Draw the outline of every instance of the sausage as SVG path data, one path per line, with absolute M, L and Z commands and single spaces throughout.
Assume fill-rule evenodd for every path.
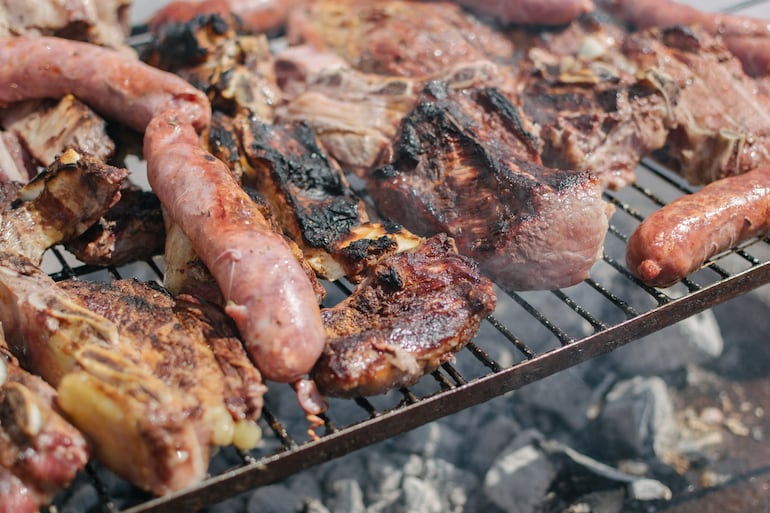
M 210 107 L 206 96 L 180 77 L 149 66 L 127 54 L 85 43 L 50 37 L 13 37 L 0 39 L 0 103 L 11 103 L 28 99 L 59 98 L 68 93 L 74 94 L 104 116 L 117 120 L 141 133 L 155 114 L 168 108 L 174 109 L 199 131 L 208 126 L 210 119 Z
M 152 119 L 145 133 L 144 150 L 150 184 L 171 216 L 191 240 L 196 252 L 217 281 L 226 303 L 225 312 L 234 319 L 250 355 L 265 378 L 285 382 L 294 381 L 309 371 L 319 356 L 324 344 L 325 334 L 314 292 L 307 277 L 283 237 L 272 230 L 249 196 L 238 186 L 225 164 L 201 149 L 197 134 L 191 126 L 178 121 L 172 109 Z
M 626 262 L 631 273 L 650 286 L 669 286 L 698 269 L 709 258 L 738 244 L 770 231 L 770 166 L 764 166 L 740 175 L 729 177 L 713 182 L 696 192 L 679 198 L 648 216 L 637 228 L 629 239 L 626 252 Z
M 551 26 L 568 24 L 583 14 L 593 11 L 594 7 L 593 0 L 552 0 L 548 1 L 536 0 L 528 0 L 513 2 L 502 0 L 454 0 L 459 4 L 479 14 L 492 17 L 499 21 L 506 23 L 529 24 Z
M 237 16 L 245 29 L 253 33 L 277 33 L 283 28 L 291 10 L 302 2 L 302 0 L 205 0 L 201 1 L 189 0 L 178 0 L 169 3 L 155 14 L 148 22 L 149 27 L 155 32 L 159 32 L 163 26 L 172 23 L 181 23 L 188 22 L 196 16 L 211 14 L 228 15 L 233 14 Z
M 754 76 L 762 76 L 770 74 L 770 24 L 765 20 L 734 14 L 704 12 L 688 5 L 678 3 L 671 0 L 608 0 L 612 7 L 621 19 L 635 27 L 641 29 L 656 27 L 669 27 L 675 25 L 700 25 L 710 34 L 722 37 L 729 50 L 741 61 L 747 74 Z
M 49 37 L 34 38 L 0 38 L 0 102 L 12 102 L 30 99 L 56 97 L 71 92 L 103 114 L 144 133 L 144 151 L 149 181 L 165 209 L 190 239 L 196 252 L 218 282 L 226 302 L 226 311 L 236 324 L 246 347 L 263 376 L 274 381 L 293 382 L 308 373 L 323 350 L 325 334 L 313 287 L 284 239 L 273 231 L 257 207 L 237 183 L 226 166 L 201 147 L 198 134 L 210 123 L 210 107 L 204 95 L 179 77 L 151 67 L 126 54 L 89 44 Z

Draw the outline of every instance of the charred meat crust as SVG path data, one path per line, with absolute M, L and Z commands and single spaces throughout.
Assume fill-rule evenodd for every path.
M 329 342 L 311 374 L 322 392 L 328 395 L 345 397 L 380 394 L 398 386 L 409 386 L 454 356 L 477 332 L 480 321 L 494 309 L 496 301 L 492 283 L 478 273 L 475 263 L 456 253 L 454 242 L 442 233 L 427 240 L 415 250 L 387 256 L 370 269 L 368 276 L 346 300 L 334 307 L 321 310 Z
M 255 171 L 254 177 L 246 176 L 243 183 L 253 182 L 255 189 L 262 191 L 275 206 L 284 229 L 294 240 L 302 241 L 304 246 L 332 251 L 334 242 L 367 219 L 362 201 L 354 195 L 338 165 L 329 159 L 310 127 L 303 123 L 272 125 L 251 119 L 240 133 L 246 157 Z
M 423 236 L 444 232 L 455 238 L 461 253 L 476 259 L 486 273 L 503 286 L 511 289 L 554 288 L 571 285 L 586 277 L 591 266 L 601 255 L 610 209 L 601 198 L 601 188 L 596 177 L 589 173 L 548 168 L 541 164 L 527 122 L 505 96 L 493 89 L 473 89 L 460 94 L 449 91 L 439 83 L 432 83 L 426 89 L 412 112 L 405 118 L 393 163 L 374 172 L 368 184 L 369 191 L 383 214 Z

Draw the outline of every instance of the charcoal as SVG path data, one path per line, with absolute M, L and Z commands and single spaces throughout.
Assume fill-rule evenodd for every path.
M 616 458 L 633 458 L 662 456 L 673 449 L 677 441 L 679 429 L 675 420 L 672 401 L 664 381 L 658 377 L 636 377 L 619 383 L 608 393 L 604 407 L 595 421 L 592 431 L 602 438 L 595 441 L 601 455 Z
M 249 498 L 246 507 L 246 513 L 294 513 L 300 509 L 302 505 L 302 498 L 297 495 L 286 486 L 281 484 L 269 485 L 258 488 L 254 492 Z
M 525 431 L 501 452 L 484 477 L 483 490 L 485 497 L 498 508 L 509 513 L 533 513 L 537 511 L 558 472 L 558 468 L 547 454 L 538 447 L 538 440 L 543 436 L 533 431 Z
M 366 510 L 364 503 L 363 492 L 358 482 L 352 479 L 341 479 L 332 484 L 332 497 L 329 502 L 331 506 L 331 513 L 364 513 Z

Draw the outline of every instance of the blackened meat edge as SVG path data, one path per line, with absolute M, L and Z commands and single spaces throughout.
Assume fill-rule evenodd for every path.
M 382 213 L 424 237 L 444 231 L 455 239 L 460 252 L 478 261 L 483 271 L 500 285 L 509 290 L 546 289 L 566 287 L 585 279 L 594 263 L 601 257 L 612 207 L 602 200 L 602 187 L 597 177 L 591 173 L 552 169 L 543 166 L 537 153 L 537 142 L 528 130 L 527 122 L 509 100 L 494 88 L 452 93 L 443 83 L 433 82 L 427 86 L 413 111 L 405 118 L 393 163 L 375 171 L 368 183 L 369 191 Z

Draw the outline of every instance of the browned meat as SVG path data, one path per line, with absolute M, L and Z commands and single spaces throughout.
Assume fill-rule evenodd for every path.
M 0 331 L 0 498 L 0 513 L 34 513 L 51 500 L 56 492 L 69 484 L 88 461 L 89 451 L 84 436 L 55 411 L 56 391 L 41 379 L 28 373 L 19 366 L 19 362 L 9 351 L 4 338 Z
M 372 167 L 391 157 L 391 146 L 403 118 L 411 109 L 425 81 L 421 79 L 363 73 L 335 60 L 326 52 L 313 51 L 310 46 L 290 47 L 278 55 L 275 62 L 279 70 L 279 80 L 288 99 L 286 105 L 278 109 L 278 120 L 296 122 L 301 121 L 310 125 L 330 154 L 346 168 L 365 176 Z M 446 81 L 452 88 L 459 89 L 477 86 L 503 85 L 505 76 L 491 60 L 454 65 L 436 74 L 435 78 Z M 322 69 L 318 61 L 327 62 Z
M 363 72 L 419 78 L 429 77 L 461 63 L 471 63 L 486 60 L 507 60 L 513 56 L 513 44 L 503 35 L 476 20 L 456 5 L 444 2 L 425 3 L 394 0 L 375 2 L 364 2 L 357 0 L 317 0 L 296 9 L 290 16 L 287 31 L 290 44 L 307 43 L 319 49 L 338 53 L 353 67 Z
M 601 0 L 602 6 L 611 11 L 622 21 L 638 29 L 656 28 L 669 28 L 679 25 L 700 26 L 713 36 L 721 37 L 731 52 L 742 62 L 745 72 L 754 76 L 762 76 L 770 73 L 770 25 L 764 20 L 733 14 L 704 12 L 692 6 L 668 0 Z
M 637 228 L 628 241 L 626 259 L 629 270 L 642 281 L 653 286 L 669 286 L 698 269 L 708 259 L 741 243 L 770 231 L 770 166 L 764 166 L 740 175 L 717 180 L 694 193 L 679 198 L 648 216 Z
M 678 91 L 677 85 L 663 74 L 651 69 L 638 74 L 628 72 L 629 67 L 618 47 L 625 35 L 591 17 L 584 17 L 561 32 L 549 34 L 534 42 L 519 68 L 519 99 L 522 109 L 535 125 L 542 144 L 541 157 L 545 165 L 562 169 L 578 169 L 594 172 L 606 188 L 618 189 L 635 180 L 634 169 L 641 158 L 663 147 L 675 120 L 674 108 Z
M 322 313 L 329 341 L 312 374 L 322 392 L 328 395 L 346 397 L 381 394 L 395 387 L 411 385 L 443 363 L 448 361 L 476 334 L 481 320 L 495 309 L 495 295 L 491 282 L 478 274 L 475 264 L 456 253 L 454 242 L 443 234 L 429 239 L 413 251 L 402 252 L 383 259 L 369 270 L 369 275 L 348 298 L 333 308 L 324 309 Z
M 11 251 L 29 258 L 34 264 L 39 264 L 45 251 L 57 243 L 79 236 L 98 220 L 120 197 L 120 187 L 128 175 L 128 170 L 106 165 L 98 159 L 80 154 L 73 150 L 67 150 L 42 173 L 18 191 L 18 199 L 0 214 L 0 247 L 5 251 Z
M 521 0 L 514 2 L 506 0 L 458 0 L 458 3 L 479 14 L 488 16 L 499 22 L 538 25 L 560 25 L 569 23 L 583 14 L 593 10 L 593 0 Z
M 36 168 L 29 154 L 23 147 L 17 136 L 11 132 L 0 131 L 0 182 L 6 183 L 13 182 L 19 184 L 26 184 L 37 172 Z
M 235 22 L 231 18 L 210 15 L 195 18 L 188 22 L 170 26 L 159 35 L 145 59 L 155 66 L 172 71 L 206 93 L 213 109 L 232 115 L 241 112 L 258 116 L 266 121 L 272 121 L 274 107 L 279 103 L 280 95 L 276 82 L 273 56 L 266 37 L 262 35 L 253 36 L 237 34 Z
M 97 459 L 117 473 L 143 489 L 162 494 L 191 485 L 204 477 L 210 450 L 210 438 L 199 407 L 193 397 L 172 388 L 153 374 L 145 358 L 154 356 L 140 354 L 127 339 L 121 337 L 115 324 L 79 305 L 47 275 L 23 257 L 7 253 L 0 255 L 0 318 L 13 352 L 24 357 L 26 366 L 57 389 L 58 404 L 74 425 L 87 435 Z
M 460 252 L 477 260 L 483 271 L 500 285 L 510 290 L 566 287 L 586 278 L 592 265 L 600 258 L 612 208 L 601 199 L 602 188 L 597 178 L 590 173 L 548 168 L 541 164 L 537 151 L 537 142 L 528 130 L 528 123 L 504 95 L 494 89 L 477 89 L 455 94 L 438 82 L 427 87 L 415 108 L 404 121 L 394 163 L 379 169 L 370 180 L 368 190 L 385 216 L 403 224 L 417 234 L 426 235 L 444 232 L 455 238 Z
M 0 6 L 0 37 L 26 35 L 52 35 L 116 47 L 124 45 L 129 29 L 129 18 L 130 0 L 101 0 L 97 2 L 86 0 L 37 0 L 33 2 L 3 2 Z
M 171 2 L 157 12 L 148 23 L 154 31 L 159 31 L 169 24 L 188 22 L 197 16 L 212 14 L 227 15 L 234 14 L 241 21 L 243 29 L 253 33 L 275 33 L 281 31 L 291 10 L 304 1 L 302 0 L 178 0 Z
M 284 232 L 300 246 L 311 267 L 322 277 L 332 280 L 345 276 L 356 282 L 364 270 L 385 255 L 415 247 L 421 240 L 397 226 L 385 226 L 371 223 L 362 201 L 353 191 L 337 163 L 328 156 L 307 124 L 299 123 L 283 125 L 267 124 L 250 117 L 238 124 L 237 129 L 250 170 L 243 179 L 264 195 L 271 205 Z
M 132 185 L 126 185 L 120 189 L 120 198 L 114 206 L 108 210 L 90 227 L 83 234 L 65 241 L 65 248 L 71 252 L 83 263 L 104 266 L 119 266 L 130 262 L 144 260 L 163 253 L 165 240 L 165 231 L 160 203 L 156 195 L 149 191 L 143 191 Z
M 114 154 L 115 144 L 107 133 L 105 121 L 83 103 L 72 95 L 67 95 L 57 101 L 46 100 L 17 103 L 0 111 L 0 125 L 6 130 L 15 134 L 23 143 L 26 149 L 38 165 L 47 166 L 66 148 L 71 147 L 79 152 L 92 155 L 106 161 Z
M 199 146 L 199 132 L 206 128 L 210 120 L 210 104 L 202 93 L 177 76 L 151 67 L 124 54 L 87 44 L 53 38 L 16 38 L 0 39 L 0 101 L 7 102 L 75 94 L 102 114 L 145 134 L 143 148 L 150 183 L 168 214 L 190 239 L 196 252 L 216 278 L 227 304 L 226 311 L 235 321 L 250 354 L 266 378 L 281 381 L 295 381 L 309 371 L 323 348 L 324 332 L 313 288 L 286 242 L 271 230 L 261 214 L 251 203 L 225 165 Z
M 676 124 L 667 141 L 667 154 L 674 159 L 673 164 L 689 182 L 696 184 L 708 183 L 721 177 L 739 174 L 770 163 L 770 95 L 761 91 L 756 81 L 744 73 L 739 61 L 733 57 L 720 41 L 697 29 L 677 27 L 663 30 L 654 29 L 629 35 L 623 47 L 624 54 L 642 71 L 650 70 L 659 75 L 670 77 L 679 89 L 674 112 Z
M 220 307 L 191 296 L 182 295 L 175 298 L 174 312 L 177 318 L 194 334 L 201 333 L 216 359 L 224 378 L 225 391 L 224 402 L 234 421 L 233 445 L 243 449 L 253 448 L 259 439 L 260 431 L 256 423 L 261 414 L 263 403 L 263 396 L 266 390 L 259 372 L 253 364 L 237 336 L 237 331 L 229 318 L 224 313 Z
M 134 280 L 115 280 L 109 283 L 69 280 L 57 284 L 75 301 L 91 311 L 106 318 L 116 326 L 120 337 L 124 338 L 138 352 L 153 374 L 171 387 L 193 397 L 209 432 L 200 436 L 210 436 L 209 444 L 222 446 L 232 444 L 236 427 L 244 433 L 260 433 L 256 423 L 261 411 L 262 397 L 265 391 L 259 373 L 250 363 L 243 350 L 237 351 L 233 346 L 241 344 L 233 334 L 235 329 L 220 318 L 211 321 L 203 313 L 214 313 L 213 305 L 205 310 L 189 301 L 180 309 L 168 293 L 147 283 Z M 248 379 L 233 389 L 233 379 L 226 380 L 219 362 L 226 364 L 229 376 Z M 242 439 L 251 442 L 242 449 L 252 449 L 260 437 L 251 435 Z M 240 367 L 246 370 L 243 374 L 232 371 Z M 240 406 L 231 411 L 227 403 Z M 213 348 L 209 341 L 209 337 L 215 337 Z M 240 393 L 249 393 L 245 396 L 232 396 Z M 218 359 L 214 347 L 221 353 Z

